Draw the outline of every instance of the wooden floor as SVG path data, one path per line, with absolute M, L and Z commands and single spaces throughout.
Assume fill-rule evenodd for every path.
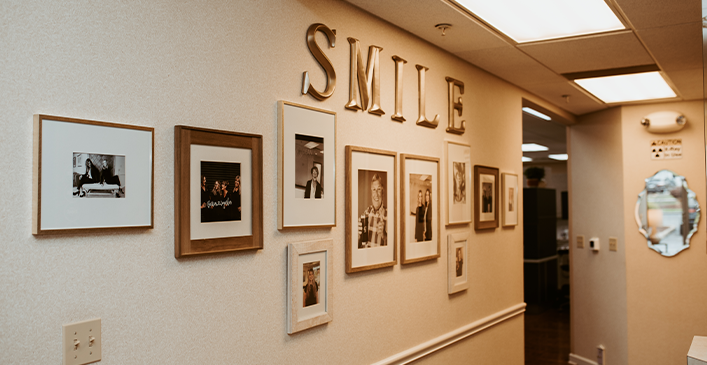
M 561 311 L 556 306 L 545 308 L 535 308 L 529 307 L 525 314 L 525 365 L 568 365 L 570 349 L 570 320 L 569 309 L 565 306 Z

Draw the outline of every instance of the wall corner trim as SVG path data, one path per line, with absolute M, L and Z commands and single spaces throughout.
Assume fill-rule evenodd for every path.
M 590 360 L 578 355 L 571 353 L 569 355 L 569 360 L 568 364 L 583 365 L 598 365 L 598 363 L 594 361 Z
M 449 332 L 431 340 L 382 360 L 372 365 L 407 364 L 437 351 L 500 323 L 525 312 L 526 303 L 521 303 L 500 311 L 486 317 Z

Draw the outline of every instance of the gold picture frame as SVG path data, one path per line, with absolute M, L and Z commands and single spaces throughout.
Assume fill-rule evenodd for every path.
M 400 256 L 401 264 L 407 264 L 440 258 L 441 237 L 440 236 L 441 228 L 440 177 L 440 158 L 406 154 L 401 154 L 401 182 L 400 186 L 401 194 L 401 243 Z

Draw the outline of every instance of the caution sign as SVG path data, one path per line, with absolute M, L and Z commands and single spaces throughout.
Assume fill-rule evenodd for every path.
M 682 158 L 682 143 L 681 139 L 667 139 L 663 140 L 655 140 L 651 141 L 651 159 L 655 160 L 666 159 L 678 159 Z

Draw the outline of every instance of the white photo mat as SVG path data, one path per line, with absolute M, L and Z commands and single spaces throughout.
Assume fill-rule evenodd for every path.
M 88 124 L 47 119 L 41 121 L 41 199 L 40 203 L 41 219 L 40 226 L 42 231 L 77 229 L 130 227 L 152 227 L 152 201 L 153 131 Z M 88 198 L 76 199 L 72 196 L 73 154 L 76 152 L 125 156 L 125 181 L 121 183 L 125 188 L 125 199 L 92 199 Z
M 484 213 L 483 210 L 483 206 L 479 211 L 479 221 L 482 222 L 494 221 L 496 219 L 495 214 L 497 207 L 496 197 L 494 193 L 496 190 L 496 179 L 494 175 L 484 174 L 480 174 L 479 179 L 480 183 L 479 194 L 480 195 L 475 198 L 479 199 L 479 202 L 483 202 L 483 183 L 492 183 L 491 195 L 492 201 L 491 207 L 491 211 Z
M 469 270 L 468 269 L 469 263 L 468 256 L 468 243 L 469 233 L 467 232 L 462 233 L 448 234 L 448 294 L 451 294 L 468 289 L 469 285 L 468 274 Z M 457 260 L 458 262 L 457 251 L 461 248 L 461 275 L 457 277 Z
M 336 126 L 336 113 L 279 101 L 280 144 L 281 174 L 279 192 L 281 198 L 279 219 L 279 228 L 305 227 L 312 226 L 336 226 Z M 323 197 L 319 199 L 308 199 L 298 198 L 295 193 L 295 134 L 324 138 L 324 163 L 322 180 L 325 184 Z
M 402 261 L 404 263 L 407 261 L 425 257 L 435 256 L 439 255 L 439 222 L 438 222 L 440 202 L 436 200 L 440 197 L 438 183 L 439 179 L 438 172 L 438 162 L 408 158 L 404 158 L 405 172 L 403 183 L 405 187 L 404 191 L 407 196 L 401 198 L 404 203 L 404 209 L 402 215 L 406 221 L 405 224 L 405 243 L 405 250 L 401 250 L 405 256 Z M 415 207 L 410 207 L 410 178 L 411 174 L 430 175 L 432 186 L 430 190 L 432 213 L 432 239 L 428 241 L 415 242 L 415 217 L 409 214 Z M 423 191 L 423 205 L 425 201 L 425 191 Z M 414 195 L 418 192 L 412 192 Z
M 333 239 L 325 240 L 302 242 L 289 244 L 287 250 L 288 263 L 287 282 L 288 303 L 287 308 L 287 333 L 291 334 L 333 321 Z M 304 307 L 304 286 L 303 275 L 305 263 L 319 262 L 319 303 Z
M 446 170 L 447 192 L 447 204 L 446 225 L 470 223 L 472 221 L 473 199 L 471 191 L 473 185 L 472 174 L 471 155 L 471 150 L 470 146 L 447 141 L 446 143 Z M 465 186 L 463 190 L 466 202 L 455 202 L 455 176 L 454 162 L 463 163 L 465 168 L 463 177 Z
M 250 236 L 252 232 L 252 151 L 248 149 L 201 145 L 191 144 L 190 149 L 190 185 L 192 189 L 190 196 L 190 240 L 227 237 Z M 201 184 L 201 161 L 240 163 L 241 189 L 241 221 L 212 222 L 206 223 L 201 223 L 201 205 L 199 192 Z
M 518 179 L 518 175 L 507 173 L 502 173 L 502 195 L 503 207 L 502 226 L 514 226 L 518 224 L 518 198 L 519 194 Z

